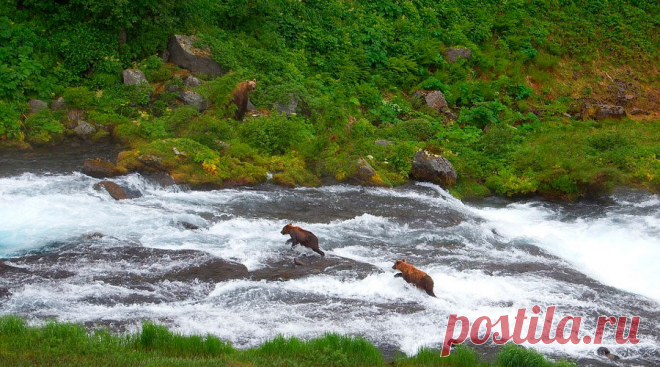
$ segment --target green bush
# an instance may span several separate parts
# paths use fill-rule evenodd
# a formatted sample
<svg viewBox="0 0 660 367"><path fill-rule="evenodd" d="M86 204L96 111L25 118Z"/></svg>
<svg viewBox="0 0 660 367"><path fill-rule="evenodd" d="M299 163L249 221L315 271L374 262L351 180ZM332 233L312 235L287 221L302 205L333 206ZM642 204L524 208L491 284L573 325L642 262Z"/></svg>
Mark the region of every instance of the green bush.
<svg viewBox="0 0 660 367"><path fill-rule="evenodd" d="M299 117L289 118L283 115L273 115L273 116L250 119L240 127L240 136L248 142L249 144L265 153L277 155L284 154L294 147L300 145L306 144L311 134L310 129L305 120Z"/></svg>

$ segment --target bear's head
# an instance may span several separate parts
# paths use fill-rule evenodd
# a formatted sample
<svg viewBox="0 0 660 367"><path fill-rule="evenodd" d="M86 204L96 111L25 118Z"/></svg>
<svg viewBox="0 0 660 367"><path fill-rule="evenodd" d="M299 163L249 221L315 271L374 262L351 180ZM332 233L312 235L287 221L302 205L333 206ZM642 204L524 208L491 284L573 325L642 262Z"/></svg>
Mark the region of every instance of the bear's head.
<svg viewBox="0 0 660 367"><path fill-rule="evenodd" d="M283 228L281 232L282 235L285 235L290 233L293 227L292 223L290 223L283 227Z"/></svg>
<svg viewBox="0 0 660 367"><path fill-rule="evenodd" d="M256 79L254 79L250 81L247 81L247 87L248 91L252 91L256 89L257 82Z"/></svg>
<svg viewBox="0 0 660 367"><path fill-rule="evenodd" d="M396 260L394 266L393 265L392 269L398 270L400 265L400 264L405 263L406 263L406 260L404 259L400 260Z"/></svg>

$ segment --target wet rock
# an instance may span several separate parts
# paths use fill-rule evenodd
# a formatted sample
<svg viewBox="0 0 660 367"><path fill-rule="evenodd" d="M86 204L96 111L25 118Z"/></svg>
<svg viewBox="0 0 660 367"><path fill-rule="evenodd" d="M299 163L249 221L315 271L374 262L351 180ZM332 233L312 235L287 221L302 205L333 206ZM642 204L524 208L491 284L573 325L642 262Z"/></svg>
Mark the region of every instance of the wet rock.
<svg viewBox="0 0 660 367"><path fill-rule="evenodd" d="M420 99L429 107L439 112L443 112L449 108L444 95L441 91L437 90L421 90L414 93L413 98Z"/></svg>
<svg viewBox="0 0 660 367"><path fill-rule="evenodd" d="M195 280L208 281L215 283L235 279L246 279L249 275L247 268L242 264L225 260L218 258L213 258L202 264L189 267L173 273L168 273L163 278L172 281L190 282Z"/></svg>
<svg viewBox="0 0 660 367"><path fill-rule="evenodd" d="M137 85L143 83L148 83L146 77L142 71L138 69L125 69L122 73L124 85Z"/></svg>
<svg viewBox="0 0 660 367"><path fill-rule="evenodd" d="M444 55L446 60L451 63L455 63L460 59L470 59L472 55L472 51L464 47L450 47L445 51Z"/></svg>
<svg viewBox="0 0 660 367"><path fill-rule="evenodd" d="M58 97L52 101L50 106L51 110L59 110L65 108L66 108L66 102L63 97Z"/></svg>
<svg viewBox="0 0 660 367"><path fill-rule="evenodd" d="M304 261L296 259L300 264L292 263L291 259L280 260L269 264L265 267L251 272L251 279L256 280L274 280L295 279L302 278L307 276L321 274L330 271L336 272L341 271L345 271L353 277L359 279L363 279L371 274L378 273L382 271L373 265L341 257L332 256L328 255L324 257L310 255L304 257Z"/></svg>
<svg viewBox="0 0 660 367"><path fill-rule="evenodd" d="M219 64L212 60L210 50L198 48L192 45L199 39L195 36L175 35L169 41L167 50L170 52L169 61L181 67L193 72L199 72L211 75L220 75L226 72Z"/></svg>
<svg viewBox="0 0 660 367"><path fill-rule="evenodd" d="M274 107L278 114L282 114L283 112L288 118L288 116L297 114L297 111L299 102L297 98L292 98L286 103L278 102L274 103L273 107Z"/></svg>
<svg viewBox="0 0 660 367"><path fill-rule="evenodd" d="M599 356L603 356L613 361L618 361L620 358L618 356L611 353L608 348L604 347L600 347L597 349L597 353Z"/></svg>
<svg viewBox="0 0 660 367"><path fill-rule="evenodd" d="M294 258L294 265L303 266L306 264L304 263L297 258Z"/></svg>
<svg viewBox="0 0 660 367"><path fill-rule="evenodd" d="M375 145L384 146L390 146L394 144L392 141L381 139L377 140L376 139L374 143Z"/></svg>
<svg viewBox="0 0 660 367"><path fill-rule="evenodd" d="M115 183L110 181L102 181L94 185L95 190L99 190L102 188L106 190L110 195L110 196L116 200L123 200L129 198L126 192L122 187Z"/></svg>
<svg viewBox="0 0 660 367"><path fill-rule="evenodd" d="M28 101L28 103L31 112L34 113L42 109L47 109L49 105L45 102L37 99L32 99Z"/></svg>
<svg viewBox="0 0 660 367"><path fill-rule="evenodd" d="M190 87L188 88L196 87L200 85L201 85L201 81L197 78L196 77L191 75L192 76L188 76L184 81L185 86Z"/></svg>
<svg viewBox="0 0 660 367"><path fill-rule="evenodd" d="M200 228L200 227L194 224L188 222L182 221L178 223L180 224L179 225L185 229L190 230L196 230Z"/></svg>
<svg viewBox="0 0 660 367"><path fill-rule="evenodd" d="M89 176L97 178L103 178L114 177L126 174L127 172L126 168L116 166L111 162L105 159L99 158L94 159L84 159L81 172Z"/></svg>
<svg viewBox="0 0 660 367"><path fill-rule="evenodd" d="M85 140L90 138L98 130L88 123L84 121L78 121L77 125L74 129L75 134L80 138Z"/></svg>
<svg viewBox="0 0 660 367"><path fill-rule="evenodd" d="M196 107L198 111L203 112L207 107L206 102L201 95L191 91L184 91L179 93L179 99L186 104Z"/></svg>
<svg viewBox="0 0 660 367"><path fill-rule="evenodd" d="M424 150L419 150L415 155L412 163L411 176L417 180L428 181L435 183L447 189L456 183L457 175L451 163L445 158L439 155L433 154Z"/></svg>

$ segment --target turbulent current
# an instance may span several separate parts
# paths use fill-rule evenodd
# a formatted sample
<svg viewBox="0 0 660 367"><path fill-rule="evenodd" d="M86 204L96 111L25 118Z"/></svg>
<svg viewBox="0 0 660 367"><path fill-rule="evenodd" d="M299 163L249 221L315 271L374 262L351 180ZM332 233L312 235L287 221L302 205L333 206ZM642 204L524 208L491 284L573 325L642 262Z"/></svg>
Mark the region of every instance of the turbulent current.
<svg viewBox="0 0 660 367"><path fill-rule="evenodd" d="M467 203L458 200L436 185L420 183L393 189L329 186L311 189L283 189L269 186L196 192L177 186L162 186L136 174L113 180L140 197L119 202L92 187L100 180L77 173L9 172L0 178L0 314L20 314L37 324L48 317L132 331L148 318L182 333L214 334L240 347L252 347L279 334L309 338L329 332L364 336L383 349L415 353L420 346L441 347L449 314L459 314L473 320L480 316L515 316L518 309L556 306L555 322L566 315L583 316L580 336L594 334L597 316L641 316L638 345L617 345L609 328L602 342L629 365L660 366L660 197L641 192L623 191L602 201L567 204L530 200L517 202L493 199ZM393 261L402 257L434 278L436 300L394 276ZM594 344L537 344L530 346L552 356L578 359L582 365L600 365ZM326 259L304 248L291 249L279 230L290 221L317 234ZM293 265L294 257L306 265Z"/></svg>

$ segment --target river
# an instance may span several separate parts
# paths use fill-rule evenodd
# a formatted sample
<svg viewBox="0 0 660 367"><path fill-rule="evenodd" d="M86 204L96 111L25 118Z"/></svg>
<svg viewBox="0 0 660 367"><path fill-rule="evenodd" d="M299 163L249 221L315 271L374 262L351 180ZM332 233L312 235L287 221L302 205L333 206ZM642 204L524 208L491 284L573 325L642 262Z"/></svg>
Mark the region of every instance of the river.
<svg viewBox="0 0 660 367"><path fill-rule="evenodd" d="M77 172L80 156L67 165L56 154L34 159L15 154L0 159L0 301L0 314L21 314L36 324L49 317L134 332L145 319L154 320L182 333L212 333L240 347L251 347L279 334L308 338L331 332L364 336L383 349L413 353L421 346L441 347L449 314L496 319L505 314L514 317L519 308L557 306L555 323L565 315L583 316L581 335L593 335L597 316L641 316L638 345L618 345L608 328L602 342L627 365L660 366L660 196L626 188L598 201L560 203L531 199L516 201L494 198L462 203L434 184L417 183L391 189L339 185L316 188L282 189L268 184L249 188L195 191L174 185L164 185L135 173L113 180L140 197L119 202L93 187L99 180ZM551 356L575 358L582 366L605 365L592 344L536 344L531 347ZM393 261L402 257L434 278L437 300L394 277ZM302 247L292 250L279 230L290 221L317 234L326 259ZM247 276L234 276L214 264L215 258L247 267ZM192 273L185 270L200 264L212 264ZM306 265L293 265L294 257Z"/></svg>

